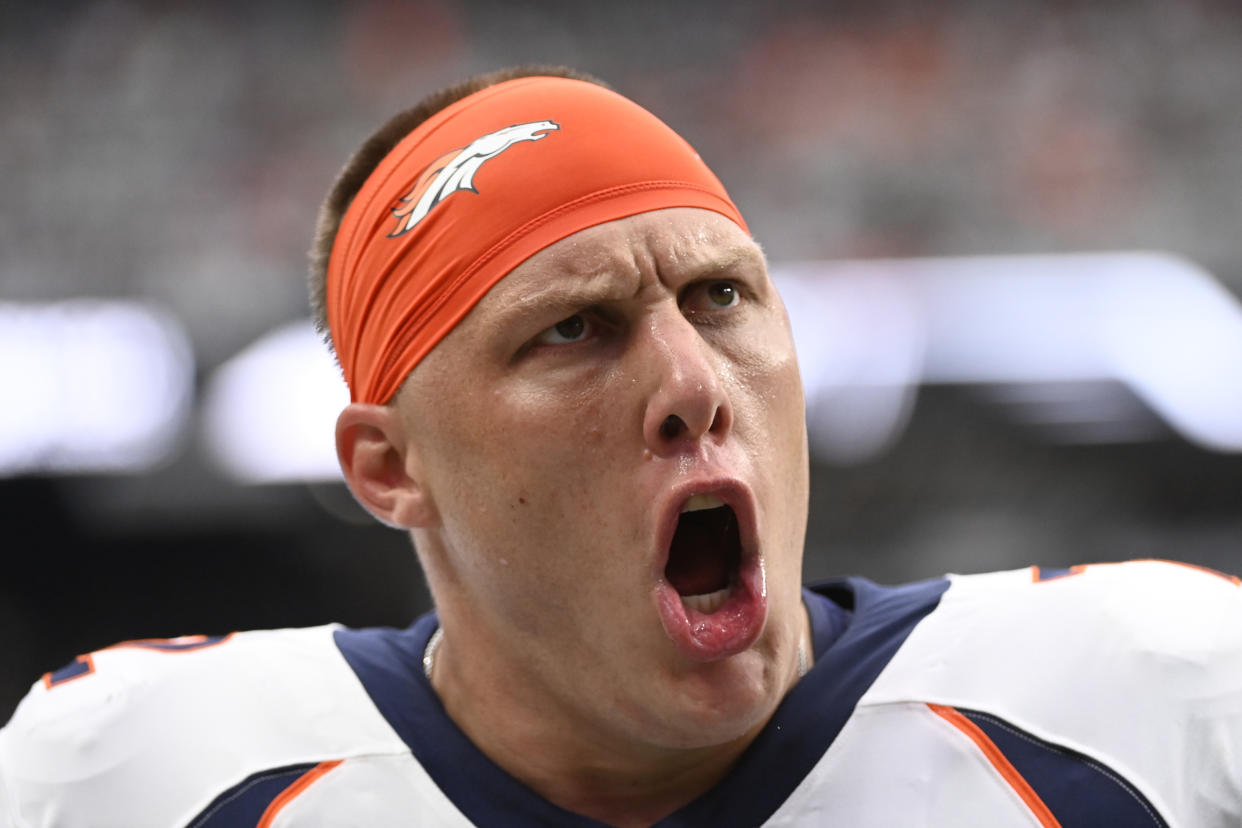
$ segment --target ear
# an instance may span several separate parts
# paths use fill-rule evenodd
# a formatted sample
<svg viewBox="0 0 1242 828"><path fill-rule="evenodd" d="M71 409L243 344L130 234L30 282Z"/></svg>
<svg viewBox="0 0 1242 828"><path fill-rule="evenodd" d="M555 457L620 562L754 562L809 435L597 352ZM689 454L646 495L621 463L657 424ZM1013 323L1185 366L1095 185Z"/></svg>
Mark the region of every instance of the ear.
<svg viewBox="0 0 1242 828"><path fill-rule="evenodd" d="M373 404L351 403L339 415L336 427L336 445L339 462L347 483L355 498L379 520L392 527L408 529L429 527L439 519L422 474L419 459L409 441L399 414L393 407Z"/></svg>

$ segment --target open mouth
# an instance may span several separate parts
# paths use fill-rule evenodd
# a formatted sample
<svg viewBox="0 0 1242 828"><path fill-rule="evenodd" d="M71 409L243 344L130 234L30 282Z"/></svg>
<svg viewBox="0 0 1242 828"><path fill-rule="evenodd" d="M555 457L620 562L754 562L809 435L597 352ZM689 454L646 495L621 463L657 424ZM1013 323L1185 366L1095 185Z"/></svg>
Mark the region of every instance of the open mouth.
<svg viewBox="0 0 1242 828"><path fill-rule="evenodd" d="M754 498L744 486L732 480L700 482L699 492L684 494L685 500L666 501L670 511L665 511L667 555L653 592L660 620L669 639L683 657L700 663L729 658L750 648L763 631L767 615L767 593L764 561L755 526Z"/></svg>
<svg viewBox="0 0 1242 828"><path fill-rule="evenodd" d="M683 507L671 542L665 573L666 580L677 592L686 608L704 614L714 613L724 605L737 582L742 556L741 540L738 521L733 509L716 496L699 494L691 497Z"/></svg>

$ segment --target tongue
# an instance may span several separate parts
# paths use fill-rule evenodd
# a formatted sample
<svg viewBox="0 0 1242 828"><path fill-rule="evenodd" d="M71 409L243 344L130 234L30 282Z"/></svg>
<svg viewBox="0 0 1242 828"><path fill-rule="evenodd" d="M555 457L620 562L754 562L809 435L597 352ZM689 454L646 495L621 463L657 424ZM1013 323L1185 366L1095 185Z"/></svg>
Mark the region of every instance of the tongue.
<svg viewBox="0 0 1242 828"><path fill-rule="evenodd" d="M711 514L715 509L701 512L690 512L682 515L673 541L665 574L670 584L682 595L696 595L710 593L727 587L729 583L726 549L720 548L722 539L718 524L720 518Z"/></svg>

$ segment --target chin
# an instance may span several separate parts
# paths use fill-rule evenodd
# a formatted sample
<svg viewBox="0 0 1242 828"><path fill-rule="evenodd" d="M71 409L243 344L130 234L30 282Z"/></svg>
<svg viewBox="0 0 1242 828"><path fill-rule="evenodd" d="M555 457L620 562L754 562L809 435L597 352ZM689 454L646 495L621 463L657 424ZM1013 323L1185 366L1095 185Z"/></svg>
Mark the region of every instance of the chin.
<svg viewBox="0 0 1242 828"><path fill-rule="evenodd" d="M659 742L670 748L688 749L721 745L746 737L764 724L775 710L783 695L783 684L778 678L778 671L755 650L717 662L697 664L686 674L675 680L666 704L657 716L661 721Z"/></svg>

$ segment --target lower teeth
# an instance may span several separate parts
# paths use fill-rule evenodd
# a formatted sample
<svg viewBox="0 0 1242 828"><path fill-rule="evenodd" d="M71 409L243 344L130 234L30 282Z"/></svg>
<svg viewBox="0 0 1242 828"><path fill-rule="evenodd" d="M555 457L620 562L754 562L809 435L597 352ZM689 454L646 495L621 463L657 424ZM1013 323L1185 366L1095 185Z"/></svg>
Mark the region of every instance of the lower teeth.
<svg viewBox="0 0 1242 828"><path fill-rule="evenodd" d="M713 613L724 604L731 590L727 587L713 592L695 595L681 595L683 606L705 614Z"/></svg>

